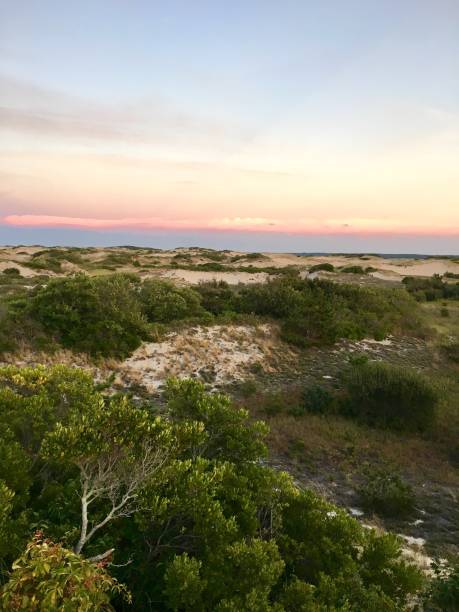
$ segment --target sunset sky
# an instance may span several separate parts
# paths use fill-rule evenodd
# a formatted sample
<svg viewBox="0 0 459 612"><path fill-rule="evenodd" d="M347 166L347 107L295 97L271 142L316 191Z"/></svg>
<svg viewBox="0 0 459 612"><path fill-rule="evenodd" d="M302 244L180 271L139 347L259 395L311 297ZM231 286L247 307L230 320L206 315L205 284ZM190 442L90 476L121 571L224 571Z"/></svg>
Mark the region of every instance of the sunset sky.
<svg viewBox="0 0 459 612"><path fill-rule="evenodd" d="M217 247L273 250L459 253L459 0L280 0L184 1L126 0L65 2L61 0L0 0L0 242L56 244L138 244L167 247L195 244Z"/></svg>

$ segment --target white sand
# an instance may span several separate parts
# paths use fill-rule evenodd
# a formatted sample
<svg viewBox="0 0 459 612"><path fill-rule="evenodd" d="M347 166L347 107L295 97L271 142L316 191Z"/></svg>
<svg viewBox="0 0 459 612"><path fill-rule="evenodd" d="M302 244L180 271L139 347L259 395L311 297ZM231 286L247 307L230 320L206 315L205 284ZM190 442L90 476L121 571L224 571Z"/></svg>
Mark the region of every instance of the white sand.
<svg viewBox="0 0 459 612"><path fill-rule="evenodd" d="M216 385L233 380L241 380L248 377L250 364L262 361L270 349L270 344L274 342L272 329L267 324L256 327L242 326L219 326L203 327L199 326L168 334L163 342L144 344L118 367L120 382L129 383L135 382L141 384L151 391L158 389L168 377L175 376L184 378L210 375L209 382Z"/></svg>
<svg viewBox="0 0 459 612"><path fill-rule="evenodd" d="M162 272L161 277L168 278L172 280L181 280L189 284L199 284L200 282L219 281L224 281L231 285L235 285L241 283L247 284L256 283L262 283L266 281L268 274L264 273L232 272L217 272L205 271L183 270L178 269L176 270L166 270Z"/></svg>

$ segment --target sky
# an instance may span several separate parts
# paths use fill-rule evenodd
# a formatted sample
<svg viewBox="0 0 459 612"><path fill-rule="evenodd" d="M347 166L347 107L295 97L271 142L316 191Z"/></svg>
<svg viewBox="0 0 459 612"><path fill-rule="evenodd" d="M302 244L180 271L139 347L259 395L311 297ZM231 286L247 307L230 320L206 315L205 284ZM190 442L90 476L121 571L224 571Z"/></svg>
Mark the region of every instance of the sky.
<svg viewBox="0 0 459 612"><path fill-rule="evenodd" d="M252 250L318 251L365 251L459 254L459 0L276 0L188 1L124 0L0 0L0 244L135 244L166 248L195 245Z"/></svg>

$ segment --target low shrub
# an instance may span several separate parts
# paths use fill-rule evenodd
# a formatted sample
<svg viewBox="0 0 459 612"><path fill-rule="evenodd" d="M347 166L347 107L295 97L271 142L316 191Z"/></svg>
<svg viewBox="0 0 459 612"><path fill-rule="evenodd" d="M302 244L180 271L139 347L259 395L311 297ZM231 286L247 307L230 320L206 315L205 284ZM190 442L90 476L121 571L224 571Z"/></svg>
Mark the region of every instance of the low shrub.
<svg viewBox="0 0 459 612"><path fill-rule="evenodd" d="M434 421L436 409L439 398L437 392L428 379L414 370L409 370L381 362L370 362L365 364L351 365L343 374L345 393L339 404L339 410L345 415L375 426L399 430L418 431L424 431L430 427Z"/></svg>
<svg viewBox="0 0 459 612"><path fill-rule="evenodd" d="M265 395L261 401L260 407L265 414L269 416L274 416L283 412L285 404L285 400L282 394L278 392Z"/></svg>
<svg viewBox="0 0 459 612"><path fill-rule="evenodd" d="M429 278L407 276L402 281L406 289L417 301L433 301L443 299L459 299L459 282L452 282L448 283L443 281L439 275L434 275Z"/></svg>
<svg viewBox="0 0 459 612"><path fill-rule="evenodd" d="M310 273L321 271L334 272L335 268L333 264L329 263L322 263L311 266L308 271Z"/></svg>
<svg viewBox="0 0 459 612"><path fill-rule="evenodd" d="M326 414L332 411L332 409L335 399L333 395L326 387L316 384L315 385L305 388L302 394L302 407L304 412L308 412L316 414Z"/></svg>
<svg viewBox="0 0 459 612"><path fill-rule="evenodd" d="M363 268L362 266L354 265L352 266L347 266L341 269L340 272L344 273L361 274L365 274L366 272Z"/></svg>
<svg viewBox="0 0 459 612"><path fill-rule="evenodd" d="M148 320L152 322L167 323L176 320L203 315L205 312L201 305L201 299L199 293L188 287L179 287L171 282L156 279L144 282L140 292L140 296L143 306L143 310Z"/></svg>
<svg viewBox="0 0 459 612"><path fill-rule="evenodd" d="M434 572L434 577L431 581L424 600L424 610L427 612L457 612L459 609L459 557L456 557L451 563L447 565L437 560L431 565Z"/></svg>
<svg viewBox="0 0 459 612"><path fill-rule="evenodd" d="M21 275L20 270L17 268L14 267L4 268L3 273L4 275L14 277L20 277Z"/></svg>
<svg viewBox="0 0 459 612"><path fill-rule="evenodd" d="M444 353L449 360L455 363L459 363L459 342L450 342L452 343L444 344L442 348Z"/></svg>
<svg viewBox="0 0 459 612"><path fill-rule="evenodd" d="M258 388L257 383L252 379L246 379L239 384L238 387L239 394L243 397L246 398L253 396L257 392Z"/></svg>
<svg viewBox="0 0 459 612"><path fill-rule="evenodd" d="M366 481L358 490L362 507L377 514L392 517L396 517L405 516L413 511L415 499L412 487L407 483L397 474L386 471L382 469L371 469L366 472Z"/></svg>
<svg viewBox="0 0 459 612"><path fill-rule="evenodd" d="M66 348L89 353L95 356L106 356L123 357L129 354L140 345L141 341L148 336L148 328L141 310L141 304L135 289L136 279L122 274L90 278L81 274L70 278L53 280L32 294L26 306L26 314L36 321Z"/></svg>

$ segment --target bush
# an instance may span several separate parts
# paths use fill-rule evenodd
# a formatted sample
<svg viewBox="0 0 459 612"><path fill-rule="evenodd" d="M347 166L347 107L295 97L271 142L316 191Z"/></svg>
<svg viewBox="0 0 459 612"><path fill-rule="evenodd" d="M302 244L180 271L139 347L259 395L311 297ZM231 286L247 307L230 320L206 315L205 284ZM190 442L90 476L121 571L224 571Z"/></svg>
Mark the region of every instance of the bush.
<svg viewBox="0 0 459 612"><path fill-rule="evenodd" d="M409 514L414 509L414 494L411 486L402 480L400 476L381 469L372 469L367 471L366 476L366 481L358 490L361 499L361 503L364 508L378 514L393 517L399 517Z"/></svg>
<svg viewBox="0 0 459 612"><path fill-rule="evenodd" d="M197 285L196 290L199 294L201 298L201 306L207 311L215 315L219 315L228 312L235 311L236 307L235 305L236 295L235 291L224 281L212 281L205 283L201 283Z"/></svg>
<svg viewBox="0 0 459 612"><path fill-rule="evenodd" d="M126 275L114 275L90 278L84 275L79 275L70 278L54 280L33 294L27 306L27 312L61 343L64 347L79 351L87 352L95 356L106 356L123 357L129 354L140 345L141 341L148 336L146 322L142 314L140 301L132 278Z"/></svg>
<svg viewBox="0 0 459 612"><path fill-rule="evenodd" d="M199 293L190 288L184 287L178 287L171 282L160 280L152 280L144 282L140 294L144 312L149 321L154 322L165 323L189 317L202 316L205 312L201 305L201 299Z"/></svg>
<svg viewBox="0 0 459 612"><path fill-rule="evenodd" d="M396 366L380 362L370 362L365 364L352 366L344 373L345 394L340 403L340 411L347 416L360 420L374 426L399 430L424 431L432 425L435 417L435 410L439 399L436 391L430 382L425 377L413 370L402 369Z"/></svg>
<svg viewBox="0 0 459 612"><path fill-rule="evenodd" d="M245 398L252 396L257 393L258 387L256 381L252 379L247 379L243 381L238 385L238 390L240 395Z"/></svg>
<svg viewBox="0 0 459 612"><path fill-rule="evenodd" d="M116 593L124 595L129 602L130 596L126 589L113 578L101 567L86 560L61 546L43 538L42 534L38 532L21 557L15 561L14 569L8 582L1 591L0 601L3 610L37 612L41 610L109 610L110 596Z"/></svg>
<svg viewBox="0 0 459 612"><path fill-rule="evenodd" d="M4 275L13 277L17 277L21 276L20 270L17 268L14 267L4 268L3 273Z"/></svg>
<svg viewBox="0 0 459 612"><path fill-rule="evenodd" d="M264 396L261 403L261 408L264 413L269 416L274 416L283 412L285 405L285 399L279 391L275 393L271 393Z"/></svg>
<svg viewBox="0 0 459 612"><path fill-rule="evenodd" d="M445 344L442 348L444 353L448 359L455 363L459 363L459 342L452 342L448 344Z"/></svg>
<svg viewBox="0 0 459 612"><path fill-rule="evenodd" d="M427 612L457 612L459 609L459 558L457 558L448 566L438 561L434 562L432 566L434 571L434 578L431 582L424 603L424 609Z"/></svg>
<svg viewBox="0 0 459 612"><path fill-rule="evenodd" d="M418 301L433 301L443 299L459 299L459 283L444 283L439 275L434 275L430 278L414 277L409 276L404 278L402 282L405 286L408 292Z"/></svg>
<svg viewBox="0 0 459 612"><path fill-rule="evenodd" d="M340 272L345 273L360 274L362 275L366 273L362 266L354 265L352 266L348 266L341 269Z"/></svg>
<svg viewBox="0 0 459 612"><path fill-rule="evenodd" d="M303 391L302 398L302 406L304 411L316 414L325 414L331 411L334 401L334 396L328 389L320 385L317 384L310 387L308 387Z"/></svg>
<svg viewBox="0 0 459 612"><path fill-rule="evenodd" d="M335 269L333 264L327 263L322 263L311 266L308 271L310 273L321 271L334 272Z"/></svg>

